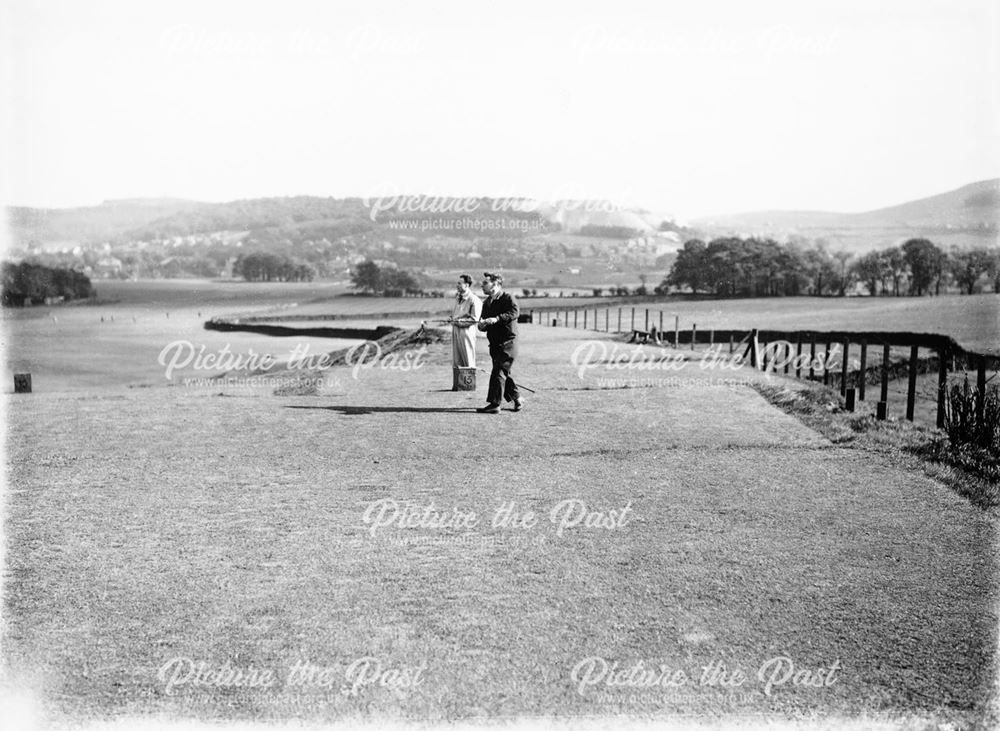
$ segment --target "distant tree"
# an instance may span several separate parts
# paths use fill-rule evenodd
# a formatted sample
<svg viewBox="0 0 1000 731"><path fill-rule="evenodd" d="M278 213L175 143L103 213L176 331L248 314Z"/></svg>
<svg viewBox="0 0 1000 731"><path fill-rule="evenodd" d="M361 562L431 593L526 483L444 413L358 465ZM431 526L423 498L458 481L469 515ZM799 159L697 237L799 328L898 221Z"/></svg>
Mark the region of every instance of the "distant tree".
<svg viewBox="0 0 1000 731"><path fill-rule="evenodd" d="M963 293L970 294L974 293L976 285L983 275L991 272L991 259L993 255L989 249L984 248L965 249L954 249L949 260L951 273L955 281L962 289Z"/></svg>
<svg viewBox="0 0 1000 731"><path fill-rule="evenodd" d="M880 283L884 294L885 287L884 282L889 273L883 253L878 251L873 251L862 256L854 263L853 267L855 276L866 286L870 295L874 296L878 293Z"/></svg>
<svg viewBox="0 0 1000 731"><path fill-rule="evenodd" d="M935 286L935 296L940 295L942 285L946 284L951 275L950 262L950 256L945 250L938 248L933 262L933 266Z"/></svg>
<svg viewBox="0 0 1000 731"><path fill-rule="evenodd" d="M941 251L929 240L921 238L907 240L902 246L903 255L910 272L910 293L921 296L927 292L935 281L940 281L940 272L942 265Z"/></svg>
<svg viewBox="0 0 1000 731"><path fill-rule="evenodd" d="M413 294L419 291L419 287L413 275L409 272L405 270L395 269L382 269L380 274L381 286L381 293L385 296L402 296L405 294Z"/></svg>
<svg viewBox="0 0 1000 731"><path fill-rule="evenodd" d="M802 247L794 243L790 243L783 247L779 258L779 262L782 292L787 296L799 296L807 286L809 281L806 271L806 264L802 252Z"/></svg>
<svg viewBox="0 0 1000 731"><path fill-rule="evenodd" d="M892 280L893 284L893 296L900 296L901 292L901 284L908 274L908 266L906 258L903 251L900 247L892 247L883 251L883 259L889 276Z"/></svg>
<svg viewBox="0 0 1000 731"><path fill-rule="evenodd" d="M61 297L66 300L89 298L93 292L90 279L80 272L72 269L50 267L30 262L13 263L5 262L2 268L2 305L7 306L22 306L26 304L43 304L47 298L56 298Z"/></svg>
<svg viewBox="0 0 1000 731"><path fill-rule="evenodd" d="M706 248L704 262L705 276L707 287L720 296L737 296L739 284L744 278L744 269L741 260L744 247L741 238L719 238L711 240Z"/></svg>
<svg viewBox="0 0 1000 731"><path fill-rule="evenodd" d="M845 296L848 288L856 281L853 269L848 266L848 261L853 257L852 253L845 251L838 251L832 255L837 263L836 288L839 296Z"/></svg>
<svg viewBox="0 0 1000 731"><path fill-rule="evenodd" d="M369 259L359 263L351 275L352 286L357 289L374 294L380 292L383 286L382 279L382 272L379 266L373 261Z"/></svg>
<svg viewBox="0 0 1000 731"><path fill-rule="evenodd" d="M683 248L679 251L670 271L661 284L661 288L665 289L670 286L685 287L690 287L693 293L697 294L699 289L707 284L705 266L706 252L707 248L705 242L698 239L692 239L685 242Z"/></svg>
<svg viewBox="0 0 1000 731"><path fill-rule="evenodd" d="M308 263L301 263L296 266L294 275L295 281L310 282L314 280L318 273L316 267Z"/></svg>
<svg viewBox="0 0 1000 731"><path fill-rule="evenodd" d="M992 281L993 293L1000 293L1000 248L995 248L990 250L988 259L989 263L989 267L987 271L987 275Z"/></svg>
<svg viewBox="0 0 1000 731"><path fill-rule="evenodd" d="M593 288L593 296L596 297L602 297L603 295L603 288L602 288L596 287L598 288Z"/></svg>
<svg viewBox="0 0 1000 731"><path fill-rule="evenodd" d="M824 242L818 241L815 245L804 252L804 265L805 272L811 282L813 295L822 295L836 285L835 281L838 273L837 268L832 258L827 251Z"/></svg>
<svg viewBox="0 0 1000 731"><path fill-rule="evenodd" d="M762 239L752 238L747 243L748 249L746 258L748 294L756 296L774 296L782 294L781 286L784 263L783 249L777 242L768 238Z"/></svg>

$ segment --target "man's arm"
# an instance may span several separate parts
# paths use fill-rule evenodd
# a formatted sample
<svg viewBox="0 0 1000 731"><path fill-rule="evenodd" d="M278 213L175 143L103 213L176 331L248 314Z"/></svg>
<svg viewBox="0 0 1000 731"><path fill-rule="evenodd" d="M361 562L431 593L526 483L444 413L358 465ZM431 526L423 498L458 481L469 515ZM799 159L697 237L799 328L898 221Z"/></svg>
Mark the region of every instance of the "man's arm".
<svg viewBox="0 0 1000 731"><path fill-rule="evenodd" d="M509 293L504 293L509 303L503 311L494 316L497 323L506 323L517 320L519 313L519 308L515 298ZM505 305L502 298L498 304Z"/></svg>

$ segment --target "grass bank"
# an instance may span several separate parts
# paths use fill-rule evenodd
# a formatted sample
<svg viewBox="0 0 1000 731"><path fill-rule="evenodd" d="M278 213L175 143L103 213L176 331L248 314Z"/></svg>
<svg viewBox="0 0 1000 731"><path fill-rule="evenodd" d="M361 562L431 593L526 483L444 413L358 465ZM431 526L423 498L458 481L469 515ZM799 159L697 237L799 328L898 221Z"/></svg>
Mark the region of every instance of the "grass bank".
<svg viewBox="0 0 1000 731"><path fill-rule="evenodd" d="M782 384L757 383L753 387L772 404L794 416L838 445L877 452L889 459L901 462L901 466L911 466L917 461L927 475L943 482L981 508L988 509L1000 506L1000 470L997 466L997 457L983 452L953 449L942 431L919 424L891 419L879 422L871 413L860 414L847 411L837 391L814 382L790 381Z"/></svg>

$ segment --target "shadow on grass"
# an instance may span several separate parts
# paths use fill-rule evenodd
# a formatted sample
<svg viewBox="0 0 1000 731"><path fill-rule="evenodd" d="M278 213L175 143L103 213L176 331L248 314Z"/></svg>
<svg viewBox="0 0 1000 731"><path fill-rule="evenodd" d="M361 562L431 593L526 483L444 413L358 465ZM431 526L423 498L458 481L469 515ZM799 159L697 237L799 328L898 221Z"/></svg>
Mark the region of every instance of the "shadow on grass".
<svg viewBox="0 0 1000 731"><path fill-rule="evenodd" d="M348 406L342 405L326 406L287 405L286 408L295 409L328 410L342 413L348 415L360 415L376 413L476 413L476 409L472 407L464 408L456 408L389 406Z"/></svg>

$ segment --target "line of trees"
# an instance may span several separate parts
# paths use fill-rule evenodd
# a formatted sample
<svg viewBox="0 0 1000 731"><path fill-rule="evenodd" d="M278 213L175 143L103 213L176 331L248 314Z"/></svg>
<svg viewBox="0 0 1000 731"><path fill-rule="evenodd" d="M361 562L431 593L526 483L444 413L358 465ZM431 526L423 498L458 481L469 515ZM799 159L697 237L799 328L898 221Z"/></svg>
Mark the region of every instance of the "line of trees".
<svg viewBox="0 0 1000 731"><path fill-rule="evenodd" d="M67 268L55 268L33 263L24 262L18 263L4 262L2 269L2 304L7 307L31 304L44 304L46 300L63 298L63 300L84 299L91 297L94 292L90 279L81 272Z"/></svg>
<svg viewBox="0 0 1000 731"><path fill-rule="evenodd" d="M408 271L392 267L383 267L369 259L358 264L351 274L352 286L364 293L390 297L398 297L406 295L419 296L425 293L414 276Z"/></svg>
<svg viewBox="0 0 1000 731"><path fill-rule="evenodd" d="M261 252L257 252L239 256L234 264L233 273L243 277L246 281L259 282L312 282L317 275L317 270L311 263L299 261L283 255Z"/></svg>
<svg viewBox="0 0 1000 731"><path fill-rule="evenodd" d="M994 292L1000 292L1000 250L983 247L968 249L954 249L950 252L944 251L926 239L911 239L901 246L874 251L860 257L854 264L854 272L871 295L888 294L899 296L904 293L919 296L928 293L940 294L942 287L952 283L966 294L973 294L984 277L990 281Z"/></svg>
<svg viewBox="0 0 1000 731"><path fill-rule="evenodd" d="M829 252L822 243L807 247L795 243L781 245L772 239L725 237L706 242L696 239L687 241L677 257L670 272L655 290L659 294L678 288L689 288L693 293L705 292L720 297L826 295L843 296L858 283L862 283L870 295L937 294L952 281L966 293L973 294L985 275L991 281L994 292L1000 292L1000 249L981 248L945 251L926 239L910 239L902 245L872 252L858 257L846 251Z"/></svg>

